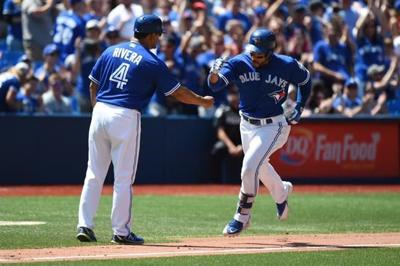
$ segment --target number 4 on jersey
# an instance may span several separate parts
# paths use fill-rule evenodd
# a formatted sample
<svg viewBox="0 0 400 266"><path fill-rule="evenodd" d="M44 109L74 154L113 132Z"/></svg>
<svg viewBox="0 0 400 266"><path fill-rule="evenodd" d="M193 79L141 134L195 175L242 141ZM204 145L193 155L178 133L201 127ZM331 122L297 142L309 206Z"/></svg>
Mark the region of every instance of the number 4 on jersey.
<svg viewBox="0 0 400 266"><path fill-rule="evenodd" d="M129 66L130 65L126 63L122 63L111 75L109 80L117 83L117 88L123 90L128 81L126 77L128 72Z"/></svg>

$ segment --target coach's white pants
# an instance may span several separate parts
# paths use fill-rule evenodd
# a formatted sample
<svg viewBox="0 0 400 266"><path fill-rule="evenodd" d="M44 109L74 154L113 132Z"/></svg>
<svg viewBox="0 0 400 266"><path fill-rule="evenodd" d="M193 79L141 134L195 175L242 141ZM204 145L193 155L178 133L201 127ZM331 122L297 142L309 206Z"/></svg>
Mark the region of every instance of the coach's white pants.
<svg viewBox="0 0 400 266"><path fill-rule="evenodd" d="M259 183L259 179L266 186L275 202L280 203L286 199L288 192L285 188L279 175L269 162L269 158L274 152L282 147L287 141L290 131L290 127L287 123L283 115L280 115L272 118L274 123L260 126L253 125L243 119L241 120L240 129L244 154L241 176L242 180L241 188L241 192L248 195L256 196L258 191ZM249 215L241 215L237 213L234 218L240 221L246 223L249 218Z"/></svg>
<svg viewBox="0 0 400 266"><path fill-rule="evenodd" d="M78 227L83 226L83 227L94 228L95 224L94 219L99 203L103 185L111 160L114 168L114 184L113 203L111 215L112 227L114 234L126 236L130 233L131 221L132 197L132 185L134 181L137 167L140 142L140 134L141 130L140 115L138 111L98 102L94 108L89 133L89 156L87 172L81 196L79 210L79 218Z"/></svg>

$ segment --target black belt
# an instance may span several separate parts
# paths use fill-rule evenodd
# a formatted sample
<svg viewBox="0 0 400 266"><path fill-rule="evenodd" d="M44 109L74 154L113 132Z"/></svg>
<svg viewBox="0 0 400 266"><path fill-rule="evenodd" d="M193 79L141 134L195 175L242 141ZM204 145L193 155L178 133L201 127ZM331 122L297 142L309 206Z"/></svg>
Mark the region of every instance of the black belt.
<svg viewBox="0 0 400 266"><path fill-rule="evenodd" d="M247 117L246 115L242 114L241 115L243 119L251 124L259 126L265 124L269 124L273 123L273 120L270 118L259 119Z"/></svg>

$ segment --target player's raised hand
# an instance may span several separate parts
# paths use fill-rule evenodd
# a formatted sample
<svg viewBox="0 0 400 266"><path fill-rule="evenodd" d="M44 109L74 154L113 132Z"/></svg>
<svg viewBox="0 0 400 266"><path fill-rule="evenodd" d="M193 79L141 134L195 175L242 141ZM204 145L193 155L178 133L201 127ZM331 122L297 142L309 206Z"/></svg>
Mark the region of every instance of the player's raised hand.
<svg viewBox="0 0 400 266"><path fill-rule="evenodd" d="M302 111L303 111L303 107L301 105L297 104L295 108L289 112L286 116L286 121L287 119L288 124L293 125L298 123L300 119Z"/></svg>
<svg viewBox="0 0 400 266"><path fill-rule="evenodd" d="M200 105L203 106L205 108L209 108L213 106L214 104L214 98L211 96L204 96L203 99L203 103Z"/></svg>
<svg viewBox="0 0 400 266"><path fill-rule="evenodd" d="M222 56L224 57L217 58L214 62L210 70L210 73L217 74L218 74L223 65L227 60L229 58L226 56Z"/></svg>

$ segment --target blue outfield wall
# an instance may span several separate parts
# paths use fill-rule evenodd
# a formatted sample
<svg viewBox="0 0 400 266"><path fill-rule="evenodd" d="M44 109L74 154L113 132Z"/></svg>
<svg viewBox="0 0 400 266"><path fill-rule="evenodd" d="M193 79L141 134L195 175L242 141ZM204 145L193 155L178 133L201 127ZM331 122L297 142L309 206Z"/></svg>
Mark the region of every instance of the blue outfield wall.
<svg viewBox="0 0 400 266"><path fill-rule="evenodd" d="M293 127L288 143L285 147L272 156L271 161L278 171L283 177L306 183L348 183L354 182L361 183L372 182L377 183L400 182L400 117L361 117L350 119L331 115L303 119L300 125ZM0 114L0 185L69 184L82 184L85 176L88 150L87 139L91 116L8 116ZM136 184L187 184L212 182L210 175L211 149L215 140L215 133L212 120L193 117L171 116L164 118L143 117L140 152ZM357 157L357 147L371 147L371 136L378 136L378 141L374 147L374 158ZM343 147L350 144L353 154L336 154L341 161L332 160L332 150L326 148ZM316 147L320 147L323 143L324 153L316 156ZM112 170L109 170L106 183L113 183ZM238 183L241 181L232 178L223 182ZM351 139L351 143L345 141Z"/></svg>
<svg viewBox="0 0 400 266"><path fill-rule="evenodd" d="M0 116L0 185L25 184L83 184L87 163L88 146L87 141L90 117L85 116ZM158 118L142 117L142 128L140 154L137 174L135 183L139 184L170 183L203 183L209 181L209 169L210 151L215 139L212 120L176 116L178 117ZM106 183L112 183L112 169L106 179Z"/></svg>

